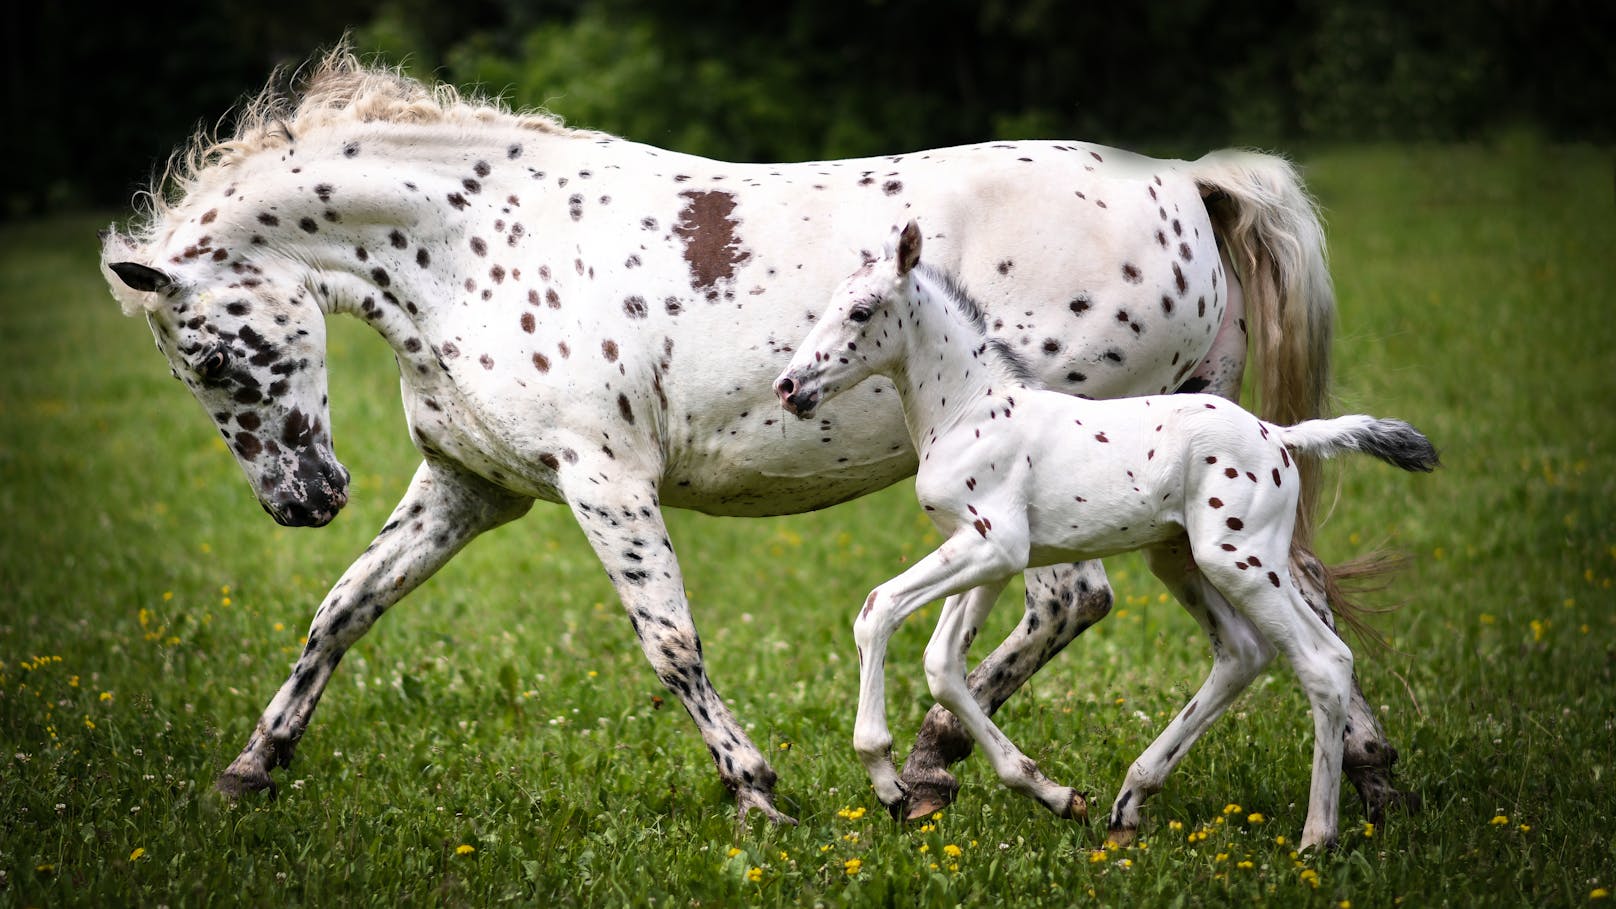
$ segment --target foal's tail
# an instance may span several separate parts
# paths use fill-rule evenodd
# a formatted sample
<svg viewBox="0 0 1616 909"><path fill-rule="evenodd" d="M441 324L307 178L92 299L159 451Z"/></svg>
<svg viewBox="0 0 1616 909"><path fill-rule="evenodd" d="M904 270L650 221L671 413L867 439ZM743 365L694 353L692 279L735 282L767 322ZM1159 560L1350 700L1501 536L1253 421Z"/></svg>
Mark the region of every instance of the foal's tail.
<svg viewBox="0 0 1616 909"><path fill-rule="evenodd" d="M1346 451L1363 452L1409 472L1429 472L1439 465L1439 455L1429 439L1409 424L1396 419L1378 419L1364 415L1349 415L1333 419L1308 421L1278 430L1278 439L1291 451L1326 459Z"/></svg>
<svg viewBox="0 0 1616 909"><path fill-rule="evenodd" d="M1218 239L1237 270L1246 303L1246 323L1252 338L1260 414L1267 420L1286 426L1326 415L1330 405L1330 351L1335 319L1334 290L1328 270L1323 230L1316 207L1292 164L1279 156L1226 149L1209 154L1189 165L1188 174L1200 187ZM1319 482L1317 465L1304 460L1296 539L1304 548L1311 540Z"/></svg>

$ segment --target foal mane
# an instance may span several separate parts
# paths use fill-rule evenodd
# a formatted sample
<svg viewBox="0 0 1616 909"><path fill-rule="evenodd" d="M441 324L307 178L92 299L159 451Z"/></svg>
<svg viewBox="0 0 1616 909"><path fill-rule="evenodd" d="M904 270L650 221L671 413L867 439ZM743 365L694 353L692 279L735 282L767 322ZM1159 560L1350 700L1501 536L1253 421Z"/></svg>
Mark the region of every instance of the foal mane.
<svg viewBox="0 0 1616 909"><path fill-rule="evenodd" d="M231 176L232 168L255 154L288 147L310 130L345 124L444 124L461 127L502 124L554 135L596 135L587 131L567 128L559 117L540 110L512 110L497 97L465 96L454 86L443 83L428 84L404 74L400 68L365 63L353 51L346 36L328 52L293 70L279 66L256 95L241 105L234 117L233 133L222 138L204 127L170 157L163 171L142 195L132 239L142 248L150 243L172 211L189 196Z"/></svg>
<svg viewBox="0 0 1616 909"><path fill-rule="evenodd" d="M954 274L922 262L917 265L917 270L937 288L954 308L981 337L992 356L989 362L996 362L1011 380L1021 385L1036 388L1042 384L1030 364L1006 341L989 335L985 311Z"/></svg>

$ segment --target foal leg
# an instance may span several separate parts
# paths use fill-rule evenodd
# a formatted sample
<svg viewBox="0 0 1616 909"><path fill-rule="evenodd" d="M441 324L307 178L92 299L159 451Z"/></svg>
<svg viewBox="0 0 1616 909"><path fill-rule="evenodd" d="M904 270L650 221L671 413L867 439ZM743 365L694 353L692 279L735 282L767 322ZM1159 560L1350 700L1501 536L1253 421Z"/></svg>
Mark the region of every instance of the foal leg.
<svg viewBox="0 0 1616 909"><path fill-rule="evenodd" d="M1386 736L1375 713L1368 703L1354 674L1344 735L1344 771L1357 791L1367 819L1376 824L1382 823L1387 809L1400 807L1412 813L1419 810L1423 801L1417 792L1397 789L1393 781L1394 767L1400 756ZM1324 566L1313 554L1303 551L1295 556L1292 572L1305 602L1325 626L1335 635L1339 633L1325 595Z"/></svg>
<svg viewBox="0 0 1616 909"><path fill-rule="evenodd" d="M1150 568L1201 626L1212 646L1214 665L1199 691L1132 765L1111 810L1107 839L1122 846L1132 842L1138 833L1142 802L1160 790L1166 779L1198 739L1271 661L1275 652L1257 629L1198 571L1182 543L1149 550L1146 554Z"/></svg>
<svg viewBox="0 0 1616 909"><path fill-rule="evenodd" d="M1382 823L1386 809L1400 807L1416 812L1422 803L1418 793L1396 789L1392 771L1398 759L1398 751L1391 745L1355 678L1352 682L1345 737L1345 773L1357 791L1369 821ZM1246 334L1239 326L1244 314L1240 284L1226 254L1220 251L1228 296L1224 319L1211 349L1181 386L1180 391L1204 391L1238 402L1247 346ZM1333 633L1337 626L1326 596L1322 564L1311 553L1299 552L1293 573L1310 608Z"/></svg>
<svg viewBox="0 0 1616 909"><path fill-rule="evenodd" d="M975 701L990 717L1028 679L1076 637L1108 615L1114 599L1099 560L1073 564L1052 566L1026 571L1025 615L1014 631L972 670L967 681ZM949 805L957 795L958 781L946 768L970 755L973 739L953 713L939 704L931 708L904 765L901 780L909 796L909 819L925 817Z"/></svg>
<svg viewBox="0 0 1616 909"><path fill-rule="evenodd" d="M702 645L686 599L682 577L660 510L654 481L613 472L610 483L593 484L588 479L602 475L601 465L585 459L576 464L576 472L562 475L564 491L578 523L614 585L644 653L662 684L678 698L696 724L725 786L736 795L739 822L755 809L775 823L793 824L797 821L775 809L773 789L777 775L710 682L703 663ZM568 484L571 475L583 478L581 482Z"/></svg>
<svg viewBox="0 0 1616 909"><path fill-rule="evenodd" d="M965 654L1007 580L973 590L947 602L925 654L925 669L931 693L982 746L988 759L1003 782L1012 789L1035 800L1061 818L1087 819L1086 799L1074 789L1056 784L1042 774L1035 763L1018 749L991 720L967 686L965 672Z"/></svg>
<svg viewBox="0 0 1616 909"><path fill-rule="evenodd" d="M523 515L531 505L531 500L510 494L468 474L422 462L407 491L376 538L331 589L314 616L303 651L290 676L264 711L247 745L216 781L216 789L232 799L250 791L277 791L269 772L278 767L287 767L330 678L341 658L388 608L432 575L466 544L485 531Z"/></svg>
<svg viewBox="0 0 1616 909"><path fill-rule="evenodd" d="M878 799L895 813L905 804L906 792L891 763L891 734L887 724L884 688L884 664L888 640L905 618L924 604L989 583L997 593L1004 581L1025 561L1024 534L1019 551L1014 553L981 537L969 526L951 535L942 545L895 578L871 591L853 626L860 659L860 690L853 746L873 784ZM1014 540L1015 535L995 527L994 539ZM944 605L958 607L960 597Z"/></svg>

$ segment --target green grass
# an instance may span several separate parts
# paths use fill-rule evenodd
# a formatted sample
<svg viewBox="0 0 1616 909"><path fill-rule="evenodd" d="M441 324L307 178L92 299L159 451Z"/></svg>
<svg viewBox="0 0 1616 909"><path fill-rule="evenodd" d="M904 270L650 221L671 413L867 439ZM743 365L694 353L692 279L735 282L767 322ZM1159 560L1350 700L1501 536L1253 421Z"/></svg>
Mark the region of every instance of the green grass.
<svg viewBox="0 0 1616 909"><path fill-rule="evenodd" d="M1320 547L1334 560L1384 544L1413 557L1390 593L1404 608L1379 620L1395 651L1360 655L1360 679L1402 755L1400 781L1424 794L1426 809L1370 831L1344 788L1342 848L1296 864L1312 742L1305 701L1283 665L1266 674L1194 751L1147 810L1144 847L1097 853L1101 830L1060 822L998 786L980 759L963 765L963 800L932 825L898 829L878 809L849 747L856 682L849 620L866 592L925 549L926 532L905 486L809 517L749 521L670 515L714 679L780 771L782 805L802 826L740 829L691 724L644 664L602 572L562 508L545 507L479 541L393 613L346 658L274 802L221 803L209 789L284 676L317 601L382 521L413 470L388 352L356 323L332 326L334 424L356 498L340 521L318 532L279 529L260 512L208 421L162 363L142 322L120 317L94 267L94 220L65 219L0 228L0 887L0 905L363 904L708 906L885 903L909 906L1272 903L1285 906L1582 905L1616 885L1616 592L1616 242L1609 151L1515 143L1484 147L1379 147L1317 154L1304 163L1327 214L1342 315L1336 368L1342 407L1410 418L1443 447L1446 469L1423 478L1360 462L1343 469ZM1119 606L1004 709L1004 726L1048 772L1109 802L1128 764L1199 683L1210 661L1196 629L1129 557L1111 565ZM890 662L892 722L902 744L928 705L919 661L933 610L898 636ZM1006 600L994 628L1007 631L1019 609Z"/></svg>

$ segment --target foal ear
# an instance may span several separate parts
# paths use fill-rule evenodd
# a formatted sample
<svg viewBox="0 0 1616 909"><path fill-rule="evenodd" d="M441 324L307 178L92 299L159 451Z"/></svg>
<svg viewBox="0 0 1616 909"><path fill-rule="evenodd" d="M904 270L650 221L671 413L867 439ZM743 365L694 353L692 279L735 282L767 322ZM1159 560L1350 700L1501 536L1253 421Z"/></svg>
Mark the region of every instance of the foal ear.
<svg viewBox="0 0 1616 909"><path fill-rule="evenodd" d="M130 289L147 293L156 293L164 291L173 286L174 282L172 278L162 271L148 266L133 262L119 262L109 264L108 268Z"/></svg>
<svg viewBox="0 0 1616 909"><path fill-rule="evenodd" d="M902 230L899 239L897 253L898 275L906 275L918 265L922 242L921 234L916 221L910 220Z"/></svg>

